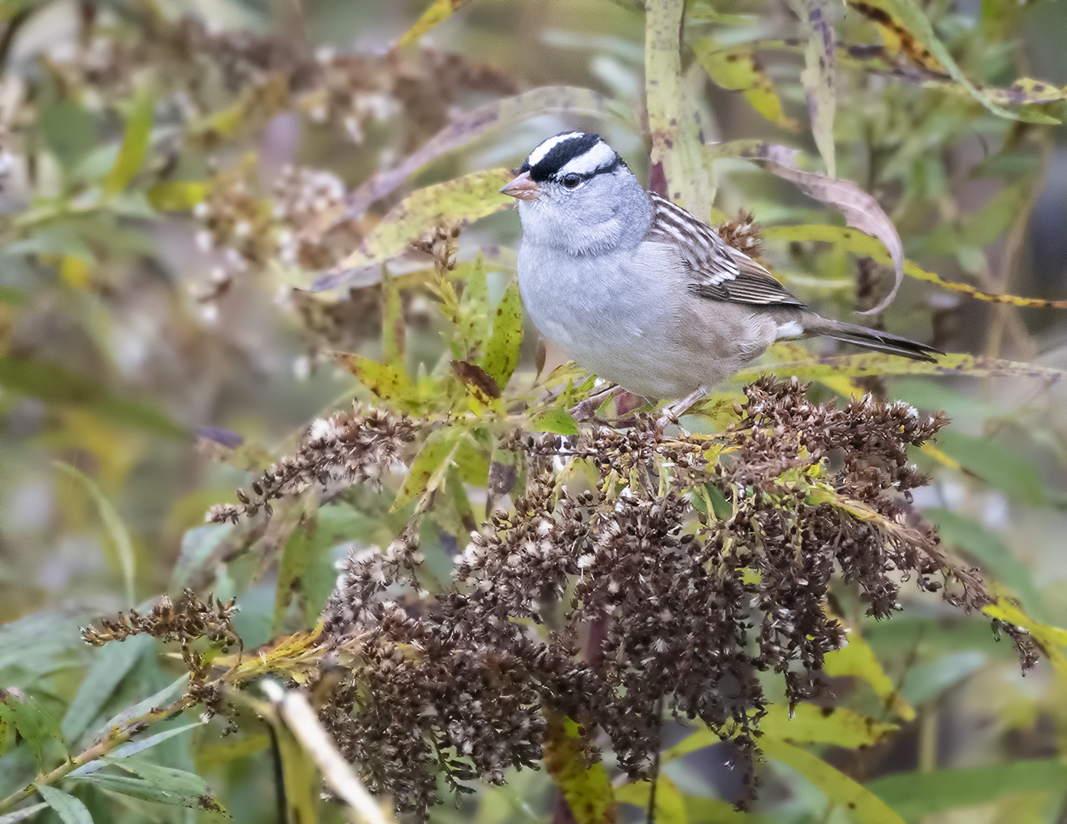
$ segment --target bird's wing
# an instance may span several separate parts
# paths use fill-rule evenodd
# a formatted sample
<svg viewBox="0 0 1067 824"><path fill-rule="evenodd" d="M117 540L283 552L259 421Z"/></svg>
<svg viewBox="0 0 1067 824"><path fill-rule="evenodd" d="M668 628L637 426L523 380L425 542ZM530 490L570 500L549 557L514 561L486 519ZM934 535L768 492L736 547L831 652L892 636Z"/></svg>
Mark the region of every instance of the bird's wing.
<svg viewBox="0 0 1067 824"><path fill-rule="evenodd" d="M681 207L652 192L653 217L646 237L647 241L671 244L678 247L689 270L689 290L695 294L709 299L750 304L804 306L768 270L743 253L727 245L711 227L700 221Z"/></svg>

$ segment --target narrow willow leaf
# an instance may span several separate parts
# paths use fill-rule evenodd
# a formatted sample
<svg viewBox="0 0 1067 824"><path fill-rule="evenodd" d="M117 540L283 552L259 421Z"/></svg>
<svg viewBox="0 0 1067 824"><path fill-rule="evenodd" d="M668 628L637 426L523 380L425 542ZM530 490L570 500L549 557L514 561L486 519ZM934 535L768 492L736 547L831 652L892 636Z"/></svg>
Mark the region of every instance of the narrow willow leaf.
<svg viewBox="0 0 1067 824"><path fill-rule="evenodd" d="M849 180L834 180L820 174L802 170L793 162L797 151L773 144L764 144L758 151L747 150L741 155L759 161L771 172L794 183L809 196L835 207L845 216L847 224L880 241L888 252L894 266L895 278L894 285L889 294L874 308L858 314L869 314L883 311L892 301L903 278L905 262L902 242L896 229L875 198Z"/></svg>
<svg viewBox="0 0 1067 824"><path fill-rule="evenodd" d="M437 487L458 445L460 434L455 427L448 427L434 432L429 436L411 466L405 483L397 494L390 511L395 512L426 493L431 492Z"/></svg>
<svg viewBox="0 0 1067 824"><path fill-rule="evenodd" d="M117 159L103 182L103 193L105 197L111 197L123 191L143 165L148 149L153 118L154 98L147 89L143 88L134 96L122 144Z"/></svg>
<svg viewBox="0 0 1067 824"><path fill-rule="evenodd" d="M952 354L939 357L937 363L919 362L891 355L871 354L825 358L815 362L809 360L749 367L739 371L734 379L742 382L754 379L765 372L794 376L801 380L815 380L823 382L835 377L864 377L876 375L951 375L955 376L1029 378L1057 381L1067 378L1067 371L1038 365L965 354Z"/></svg>
<svg viewBox="0 0 1067 824"><path fill-rule="evenodd" d="M807 35L807 45L805 49L805 68L801 74L801 81L805 89L814 140L825 163L829 178L836 178L835 142L833 129L836 110L836 53L831 0L792 0L793 8L802 21Z"/></svg>
<svg viewBox="0 0 1067 824"><path fill-rule="evenodd" d="M773 738L760 738L760 747L766 755L793 768L826 794L829 800L849 810L852 818L861 824L904 824L903 819L880 798L865 787L834 768L816 756L802 749Z"/></svg>
<svg viewBox="0 0 1067 824"><path fill-rule="evenodd" d="M875 25L885 45L881 51L885 51L887 63L895 63L897 55L904 55L907 59L905 63L910 62L930 72L944 72L944 67L938 59L882 5L874 5L856 0L849 0L849 5L866 17Z"/></svg>
<svg viewBox="0 0 1067 824"><path fill-rule="evenodd" d="M202 811L229 819L230 815L215 798L210 789L201 777L190 772L145 762L107 757L102 759L109 765L117 768L128 775L119 775L98 771L78 778L101 788L143 800Z"/></svg>
<svg viewBox="0 0 1067 824"><path fill-rule="evenodd" d="M906 721L914 720L916 713L901 697L892 681L885 672L871 648L854 628L848 635L848 642L846 646L826 654L824 664L824 672L831 677L857 677L865 681L871 686L883 705Z"/></svg>
<svg viewBox="0 0 1067 824"><path fill-rule="evenodd" d="M271 742L269 735L262 733L244 737L238 740L225 741L205 747L195 754L196 772L201 773L209 772L235 760L242 759L267 749Z"/></svg>
<svg viewBox="0 0 1067 824"><path fill-rule="evenodd" d="M178 678L170 684L152 695L121 711L101 725L91 737L92 742L101 740L117 727L121 727L129 722L151 714L154 709L164 706L182 690L189 680L189 675L185 674ZM73 777L82 771L82 766L68 777Z"/></svg>
<svg viewBox="0 0 1067 824"><path fill-rule="evenodd" d="M92 824L93 820L89 811L81 801L75 797L54 787L46 785L41 785L36 788L41 796L58 816L64 824Z"/></svg>
<svg viewBox="0 0 1067 824"><path fill-rule="evenodd" d="M11 391L30 396L49 403L74 406L85 408L102 418L121 424L170 437L182 438L188 436L188 431L154 409L115 395L98 382L54 364L20 358L0 357L0 386Z"/></svg>
<svg viewBox="0 0 1067 824"><path fill-rule="evenodd" d="M578 434L578 427L576 421L565 409L552 408L535 414L531 420L528 428L533 431L546 432L569 436Z"/></svg>
<svg viewBox="0 0 1067 824"><path fill-rule="evenodd" d="M349 371L372 392L383 400L399 404L414 400L416 392L415 388L406 372L392 366L381 364L356 354L333 352L329 355L335 362Z"/></svg>
<svg viewBox="0 0 1067 824"><path fill-rule="evenodd" d="M434 0L431 4L419 18L401 37L397 42L397 46L402 46L417 42L421 37L456 11L467 5L472 0Z"/></svg>
<svg viewBox="0 0 1067 824"><path fill-rule="evenodd" d="M783 227L767 227L763 233L765 239L786 242L825 242L837 245L854 254L868 256L880 263L886 264L892 261L886 248L874 238L840 227L812 225ZM968 295L980 300L1019 306L1050 308L1067 308L1067 300L1058 301L998 294L981 290L967 284L955 283L942 280L938 275L924 270L910 260L904 260L904 274L922 281L934 283L946 289Z"/></svg>
<svg viewBox="0 0 1067 824"><path fill-rule="evenodd" d="M1000 489L1019 502L1034 506L1041 506L1046 498L1044 484L1035 468L1015 451L984 437L967 435L950 429L938 434L938 445L944 452L957 461L966 470L984 479L991 485Z"/></svg>
<svg viewBox="0 0 1067 824"><path fill-rule="evenodd" d="M47 740L54 739L63 744L63 738L60 726L52 716L31 696L20 699L12 693L0 690L0 718L5 721L9 729L14 727L30 749L39 773L44 771L44 747Z"/></svg>
<svg viewBox="0 0 1067 824"><path fill-rule="evenodd" d="M942 814L958 808L972 807L996 801L1012 794L1027 793L1048 793L1056 796L1057 803L1062 799L1063 787L1067 785L1067 765L1060 759L1018 761L988 766L961 769L941 770L925 773L905 773L878 779L865 786L890 806L905 820L911 822Z"/></svg>
<svg viewBox="0 0 1067 824"><path fill-rule="evenodd" d="M32 817L41 811L49 808L47 801L42 803L34 804L11 813L0 815L0 824L16 824Z"/></svg>
<svg viewBox="0 0 1067 824"><path fill-rule="evenodd" d="M480 365L499 387L504 388L518 365L523 335L522 304L517 277L507 287L497 307L493 322L492 332L485 351L485 355L480 359Z"/></svg>
<svg viewBox="0 0 1067 824"><path fill-rule="evenodd" d="M800 126L798 122L784 113L781 102L768 75L764 69L751 44L722 47L712 38L699 38L692 43L692 49L697 60L715 83L725 89L740 92L751 106L764 117L775 124L791 130L799 130Z"/></svg>
<svg viewBox="0 0 1067 824"><path fill-rule="evenodd" d="M56 461L54 466L79 481L84 487L94 501L109 537L114 547L125 582L127 603L132 606L135 602L135 559L131 540L121 517L94 481L71 465Z"/></svg>
<svg viewBox="0 0 1067 824"><path fill-rule="evenodd" d="M154 638L143 635L129 638L121 643L109 644L98 650L94 661L73 699L63 719L62 728L65 738L74 743L97 715L117 687L138 662L154 645Z"/></svg>
<svg viewBox="0 0 1067 824"><path fill-rule="evenodd" d="M616 820L616 806L611 783L605 767L601 762L589 763L586 748L582 745L580 729L574 721L551 710L545 709L547 724L544 747L544 765L560 793L567 802L577 824L606 824Z"/></svg>
<svg viewBox="0 0 1067 824"><path fill-rule="evenodd" d="M929 20L915 0L868 0L869 5L886 11L899 21L903 27L915 37L942 65L947 73L967 90L975 99L992 112L1008 119L1020 119L1018 115L994 103L966 77L943 42L937 37Z"/></svg>
<svg viewBox="0 0 1067 824"><path fill-rule="evenodd" d="M410 243L440 221L472 221L501 210L511 204L512 200L498 190L513 177L510 169L495 169L470 174L414 192L387 214L367 236L359 248L337 266L319 276L309 287L311 291L323 291L343 285L364 286L379 282L381 275L380 264L404 252Z"/></svg>
<svg viewBox="0 0 1067 824"><path fill-rule="evenodd" d="M687 809L682 796L677 787L667 776L662 774L657 777L655 785L655 802L652 820L665 824L686 824L689 820ZM615 801L636 805L647 811L651 798L652 783L647 781L629 783L615 789Z"/></svg>
<svg viewBox="0 0 1067 824"><path fill-rule="evenodd" d="M664 189L660 192L704 221L711 216L714 197L714 183L709 161L703 149L696 109L686 94L683 79L679 41L685 0L650 0L646 5L645 59L647 108L652 141L651 160L653 167L652 188L656 188L656 168L662 169Z"/></svg>
<svg viewBox="0 0 1067 824"><path fill-rule="evenodd" d="M320 786L321 782L312 759L292 733L279 721L275 725L274 740L281 763L288 811L287 820L295 822L317 822L321 791Z"/></svg>
<svg viewBox="0 0 1067 824"><path fill-rule="evenodd" d="M304 575L313 562L313 551L316 547L314 539L318 523L316 506L312 504L307 507L301 521L286 541L279 567L271 632L272 638L280 633L290 602L294 596L301 593Z"/></svg>
<svg viewBox="0 0 1067 824"><path fill-rule="evenodd" d="M584 88L565 86L549 86L530 90L516 96L494 101L468 112L459 115L418 150L391 169L377 173L353 193L345 210L345 217L358 219L376 201L391 193L406 179L430 162L447 153L470 143L491 131L513 127L530 118L550 114L565 116L587 116L605 120L613 114L624 115L624 110L612 105L610 101L597 92Z"/></svg>
<svg viewBox="0 0 1067 824"><path fill-rule="evenodd" d="M206 723L206 720L196 720L151 736L126 743L118 747L109 753L109 758L125 758L150 749ZM107 764L103 761L97 760L86 763L67 776L71 778L80 778L91 774L101 769Z"/></svg>
<svg viewBox="0 0 1067 824"><path fill-rule="evenodd" d="M761 741L765 740L768 736L792 743L819 743L851 748L871 746L900 729L894 724L881 722L865 717L845 708L819 707L812 704L802 703L796 706L791 715L788 707L777 703L769 707L767 715L760 721Z"/></svg>

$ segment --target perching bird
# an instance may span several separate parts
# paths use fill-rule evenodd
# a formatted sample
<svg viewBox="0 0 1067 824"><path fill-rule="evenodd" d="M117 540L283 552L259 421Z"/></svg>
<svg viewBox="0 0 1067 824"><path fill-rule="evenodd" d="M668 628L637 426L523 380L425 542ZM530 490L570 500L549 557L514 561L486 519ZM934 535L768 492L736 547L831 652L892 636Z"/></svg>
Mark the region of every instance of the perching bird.
<svg viewBox="0 0 1067 824"><path fill-rule="evenodd" d="M716 231L664 197L645 191L622 158L597 135L568 131L545 140L528 155L517 177L500 190L517 199L523 234L518 260L519 287L527 310L541 333L581 366L637 395L658 399L685 399L675 406L680 412L760 355L775 341L824 335L880 351L931 362L937 349L911 340L819 316L790 294L769 271L745 254L725 244Z"/></svg>

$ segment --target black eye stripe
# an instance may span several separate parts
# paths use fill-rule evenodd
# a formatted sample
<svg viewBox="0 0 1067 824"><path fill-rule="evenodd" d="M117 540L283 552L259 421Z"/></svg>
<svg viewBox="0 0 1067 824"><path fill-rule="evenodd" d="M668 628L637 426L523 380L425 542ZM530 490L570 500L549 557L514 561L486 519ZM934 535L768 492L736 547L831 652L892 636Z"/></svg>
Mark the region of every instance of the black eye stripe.
<svg viewBox="0 0 1067 824"><path fill-rule="evenodd" d="M607 165L598 168L591 172L583 173L571 172L561 175L558 173L552 177L560 182L571 175L577 176L582 182L587 181L596 176L612 172L616 170L621 166L626 166L620 157L616 155L614 161ZM537 179L531 172L531 178Z"/></svg>

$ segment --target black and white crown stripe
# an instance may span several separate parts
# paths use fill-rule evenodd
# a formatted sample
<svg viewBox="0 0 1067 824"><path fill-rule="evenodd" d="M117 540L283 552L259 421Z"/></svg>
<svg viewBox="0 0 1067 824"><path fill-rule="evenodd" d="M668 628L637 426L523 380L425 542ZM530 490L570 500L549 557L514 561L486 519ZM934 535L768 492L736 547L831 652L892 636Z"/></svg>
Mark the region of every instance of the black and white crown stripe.
<svg viewBox="0 0 1067 824"><path fill-rule="evenodd" d="M665 242L679 247L688 266L692 280L688 288L696 294L711 299L763 305L780 305L801 306L805 305L786 290L772 274L746 255L728 246L711 227L699 220L683 208L654 193L649 193L654 213L645 239L654 242Z"/></svg>
<svg viewBox="0 0 1067 824"><path fill-rule="evenodd" d="M576 174L583 178L614 170L624 164L618 154L600 139L598 135L579 132L570 132L557 135L545 140L532 151L519 171L528 172L535 182L542 182L551 178L560 179L569 174Z"/></svg>

